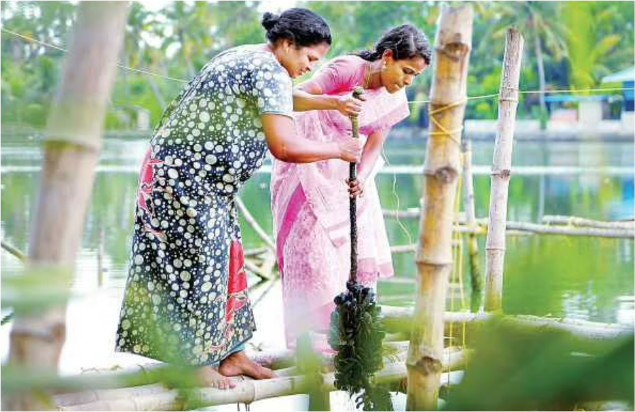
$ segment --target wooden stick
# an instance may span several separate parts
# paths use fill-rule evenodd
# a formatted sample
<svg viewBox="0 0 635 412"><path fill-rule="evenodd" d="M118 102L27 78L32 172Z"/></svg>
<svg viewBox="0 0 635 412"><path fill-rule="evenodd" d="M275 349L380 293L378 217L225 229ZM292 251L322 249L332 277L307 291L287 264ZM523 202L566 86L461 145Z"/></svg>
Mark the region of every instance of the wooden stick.
<svg viewBox="0 0 635 412"><path fill-rule="evenodd" d="M506 229L546 235L580 236L587 237L595 237L614 238L633 239L635 236L635 230L617 229L583 228L552 226L538 224L526 222L507 222ZM485 220L479 220L479 225L485 224Z"/></svg>
<svg viewBox="0 0 635 412"><path fill-rule="evenodd" d="M261 267L257 266L256 264L247 259L244 262L245 268L247 269L262 279L267 281L272 279L271 273L267 273L263 271Z"/></svg>
<svg viewBox="0 0 635 412"><path fill-rule="evenodd" d="M396 254L407 253L411 253L416 252L417 245L415 244L410 244L408 245L401 245L391 246L390 249L391 253ZM452 241L452 246L454 247L458 247L460 243L455 240Z"/></svg>
<svg viewBox="0 0 635 412"><path fill-rule="evenodd" d="M473 12L470 4L456 8L444 7L441 12L435 41L434 78L431 92L430 115L431 124L424 168L424 192L423 211L420 222L418 249L415 260L418 268L418 282L411 342L407 364L408 372L407 410L429 410L437 408L437 403L443 344L443 320L446 292L452 267L452 240L455 200L460 169L460 141L467 94L467 75L471 45Z"/></svg>
<svg viewBox="0 0 635 412"><path fill-rule="evenodd" d="M246 207L240 198L241 197L235 196L235 202L244 218L256 233L264 242L267 247L274 253L276 253L276 249L275 244L266 231L265 232Z"/></svg>
<svg viewBox="0 0 635 412"><path fill-rule="evenodd" d="M549 215L545 215L542 220L542 223L549 225L565 225L612 229L620 229L631 230L635 229L635 221L599 221L573 216Z"/></svg>
<svg viewBox="0 0 635 412"><path fill-rule="evenodd" d="M383 216L385 217L401 219L405 219L418 220L420 217L420 208L411 208L405 211L395 210L390 210L386 209L382 210Z"/></svg>
<svg viewBox="0 0 635 412"><path fill-rule="evenodd" d="M271 250L270 249L269 247L258 247L260 248L249 249L251 250L246 250L244 254L245 258L255 258Z"/></svg>
<svg viewBox="0 0 635 412"><path fill-rule="evenodd" d="M491 186L488 233L486 243L486 256L485 309L489 311L502 311L502 296L504 263L506 244L506 238L505 234L507 218L508 190L511 173L512 152L516 113L518 102L518 89L524 40L522 34L514 29L509 29L507 33L501 83L499 91L499 113L492 171L491 176Z"/></svg>
<svg viewBox="0 0 635 412"><path fill-rule="evenodd" d="M9 244L3 240L2 239L1 244L2 248L12 255L18 259L23 262L25 262L27 258L26 254L25 254L17 248Z"/></svg>
<svg viewBox="0 0 635 412"><path fill-rule="evenodd" d="M473 182L472 165L472 156L471 139L464 136L462 141L463 167L464 201L465 216L468 228L476 227L476 219ZM467 241L472 293L471 294L471 309L474 313L479 309L481 301L482 289L482 274L479 254L478 241L475 233L469 233Z"/></svg>

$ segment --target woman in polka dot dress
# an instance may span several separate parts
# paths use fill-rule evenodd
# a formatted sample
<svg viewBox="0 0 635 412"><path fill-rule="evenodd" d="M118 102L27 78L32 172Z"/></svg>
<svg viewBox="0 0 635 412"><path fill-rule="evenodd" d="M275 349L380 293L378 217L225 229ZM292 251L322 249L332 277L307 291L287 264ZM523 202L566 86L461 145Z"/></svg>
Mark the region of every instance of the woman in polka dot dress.
<svg viewBox="0 0 635 412"><path fill-rule="evenodd" d="M214 57L190 83L166 112L152 139L141 170L130 269L117 332L116 351L133 353L175 364L201 366L200 375L204 383L220 388L234 387L227 377L242 374L259 379L272 377L272 371L255 363L244 355L244 345L252 336L255 324L247 289L243 251L234 197L244 183L261 166L268 147L276 158L289 162L310 162L334 158L350 161L359 161L362 146L354 139L333 143L314 142L294 135L292 79L311 70L329 49L331 41L330 29L321 17L305 9L289 9L279 16L265 13L262 23L267 31L268 44L235 47Z"/></svg>

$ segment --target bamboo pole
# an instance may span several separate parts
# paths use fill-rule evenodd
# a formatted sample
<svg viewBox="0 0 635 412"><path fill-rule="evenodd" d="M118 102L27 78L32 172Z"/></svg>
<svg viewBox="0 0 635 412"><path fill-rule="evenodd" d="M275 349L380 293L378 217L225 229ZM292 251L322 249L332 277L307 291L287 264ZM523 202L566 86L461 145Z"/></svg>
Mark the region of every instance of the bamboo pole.
<svg viewBox="0 0 635 412"><path fill-rule="evenodd" d="M476 226L476 219L474 195L472 167L472 151L471 138L463 136L462 144L464 199L464 203L465 215L468 228L472 228ZM470 302L472 311L477 312L481 304L482 288L482 275L477 238L475 233L468 233L467 244L471 282L471 290L472 290Z"/></svg>
<svg viewBox="0 0 635 412"><path fill-rule="evenodd" d="M486 258L485 311L502 311L503 274L506 243L505 235L507 216L508 190L511 173L512 152L516 113L518 102L518 89L524 40L522 34L514 29L509 29L507 33L502 76L499 94L499 113L492 171L491 176L491 186L488 233L486 243Z"/></svg>
<svg viewBox="0 0 635 412"><path fill-rule="evenodd" d="M407 410L421 410L436 409L437 403L443 344L443 320L446 292L452 267L452 229L454 218L454 206L460 166L460 139L467 94L467 73L471 45L473 12L470 4L455 8L443 7L439 20L435 43L434 78L431 94L430 115L431 124L424 167L425 195L420 223L419 245L415 259L418 268L419 280L417 287L414 320L407 364L408 373Z"/></svg>
<svg viewBox="0 0 635 412"><path fill-rule="evenodd" d="M268 248L275 254L276 252L276 247L274 242L271 238L266 232L258 223L242 201L237 195L235 198L235 202L244 218L256 233L263 241Z"/></svg>
<svg viewBox="0 0 635 412"><path fill-rule="evenodd" d="M115 77L117 57L122 44L128 6L128 2L81 2L68 56L65 60L61 84L48 121L45 143L39 200L30 238L29 268L46 267L51 269L51 276L70 279L77 250L81 242L85 214L91 195L95 168L98 162L106 107ZM37 314L16 314L10 337L9 365L55 371L65 336L65 303ZM31 410L45 407L40 398L28 393L19 393L9 399L3 396L3 409Z"/></svg>
<svg viewBox="0 0 635 412"><path fill-rule="evenodd" d="M566 225L586 227L609 229L620 229L631 230L635 229L635 221L599 221L573 216L549 215L545 215L542 220L542 223L549 225Z"/></svg>
<svg viewBox="0 0 635 412"><path fill-rule="evenodd" d="M320 388L311 388L310 384L316 380L304 375L288 375L289 370L278 375L286 375L266 380L252 380L240 377L234 378L237 388L225 390L209 388L194 388L188 392L197 407L202 407L238 403L249 403L269 398L307 393L317 389L326 393L336 390L334 384L335 372L321 373L318 381L322 383ZM57 395L54 398L58 410L136 410L181 410L185 405L177 389L169 389L160 384L151 384L137 387L90 391ZM403 360L407 357L405 353L391 359L386 359L383 367L375 376L375 382L380 384L402 381L408 374ZM461 351L449 350L442 354L442 370L448 372L460 369L465 365L474 352L467 350ZM440 375L441 382L447 380L446 376Z"/></svg>

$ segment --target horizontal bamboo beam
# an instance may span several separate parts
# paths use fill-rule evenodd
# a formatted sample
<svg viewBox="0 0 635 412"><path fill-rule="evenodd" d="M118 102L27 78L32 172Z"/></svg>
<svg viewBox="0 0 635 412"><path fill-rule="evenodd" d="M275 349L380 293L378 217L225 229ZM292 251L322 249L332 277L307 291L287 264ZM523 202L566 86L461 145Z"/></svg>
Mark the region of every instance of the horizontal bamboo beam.
<svg viewBox="0 0 635 412"><path fill-rule="evenodd" d="M70 394L56 395L54 400L58 410L76 411L109 410L180 410L185 406L178 389L169 389L160 384L151 384L138 387L91 391ZM211 388L198 388L187 390L192 402L198 407L202 407L238 403L250 403L260 400L276 397L308 393L311 385L315 381L303 375L287 376L291 369L283 372L277 371L278 377L266 380L253 380L241 377L235 379L236 387L232 389L222 390ZM375 375L375 383L387 383L400 381L406 378L405 352L396 357L385 359L384 368ZM447 350L444 357L443 370L449 372L462 368L473 353L468 351ZM320 374L321 390L326 392L336 390L334 383L336 375L332 372ZM441 375L442 384L450 379L448 375Z"/></svg>
<svg viewBox="0 0 635 412"><path fill-rule="evenodd" d="M599 222L594 226L587 220L587 225L577 225L581 227L544 224L525 222L507 221L506 225L507 235L533 234L548 235L575 236L614 238L635 239L635 225L628 226L627 224L609 225L616 222ZM474 225L467 225L464 219L459 219L458 231L461 233L473 233L479 235L487 235L488 219L477 219ZM410 216L414 219L418 219L419 211L408 211L401 216ZM406 246L395 247L396 253L403 253L411 251L407 247ZM384 210L384 216L391 216L391 214L387 214ZM455 224L452 230L458 230ZM607 223L603 227L601 223Z"/></svg>
<svg viewBox="0 0 635 412"><path fill-rule="evenodd" d="M564 225L599 228L612 229L622 229L631 230L635 229L635 221L632 220L628 221L599 221L573 216L551 215L545 215L542 220L542 224L553 225Z"/></svg>
<svg viewBox="0 0 635 412"><path fill-rule="evenodd" d="M578 339L582 343L589 343L592 349L594 342L600 343L606 341L628 337L633 335L634 331L632 326L612 323L604 323L562 318L548 318L524 315L508 315L495 318L500 322L538 331L559 331L569 333L573 339ZM462 328L456 327L465 324L468 328L468 333L494 319L495 315L482 312L478 313L460 312L445 312L444 319L447 328L451 324L456 332ZM386 329L390 332L396 332L410 330L413 312L412 308L402 307L397 307L382 305L382 312Z"/></svg>
<svg viewBox="0 0 635 412"><path fill-rule="evenodd" d="M295 351L284 349L279 350L265 351L247 351L247 356L255 362L261 365L274 370L278 370L294 366L296 361L295 356ZM138 373L142 373L151 374L160 369L167 368L167 364L159 362L153 362L131 366L126 368L115 367L106 369L90 369L83 372L80 376L91 377L95 376L106 377L111 377L116 380L120 376L129 376ZM399 353L407 349L408 345L407 341L384 342L385 351ZM328 366L333 364L333 355L326 354L321 356L323 364Z"/></svg>
<svg viewBox="0 0 635 412"><path fill-rule="evenodd" d="M631 229L619 229L586 228L581 228L543 225L525 222L510 222L508 221L506 226L508 230L524 231L538 234L551 235L577 236L590 237L621 238L635 240L635 230ZM479 225L483 225L483 221L479 221Z"/></svg>

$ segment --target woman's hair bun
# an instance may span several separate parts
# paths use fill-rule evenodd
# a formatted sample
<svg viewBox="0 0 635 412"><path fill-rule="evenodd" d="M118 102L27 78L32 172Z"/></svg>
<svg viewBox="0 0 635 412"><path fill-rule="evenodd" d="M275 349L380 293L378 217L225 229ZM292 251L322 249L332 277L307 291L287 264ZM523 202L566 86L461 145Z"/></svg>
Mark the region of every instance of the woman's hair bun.
<svg viewBox="0 0 635 412"><path fill-rule="evenodd" d="M279 20L280 16L271 13L269 12L265 12L263 16L261 24L267 31L271 30Z"/></svg>

